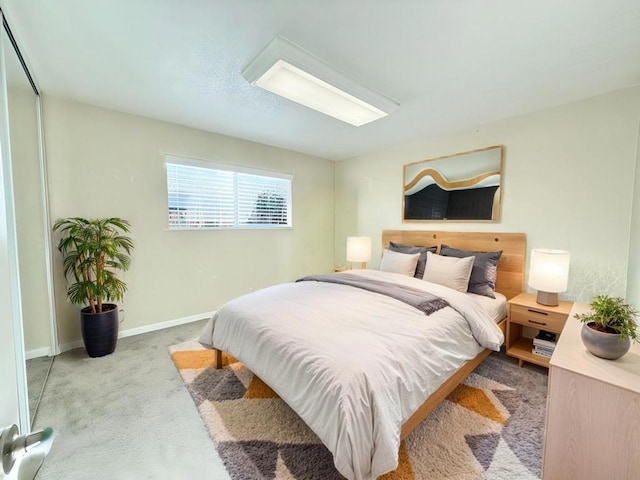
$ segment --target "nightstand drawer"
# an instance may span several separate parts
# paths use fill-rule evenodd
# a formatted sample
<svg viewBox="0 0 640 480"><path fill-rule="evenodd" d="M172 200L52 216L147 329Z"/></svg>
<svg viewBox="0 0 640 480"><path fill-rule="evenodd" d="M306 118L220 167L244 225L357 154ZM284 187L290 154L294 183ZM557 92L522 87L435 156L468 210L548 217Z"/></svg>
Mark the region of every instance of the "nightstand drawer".
<svg viewBox="0 0 640 480"><path fill-rule="evenodd" d="M545 311L534 307L528 307L516 305L511 305L510 312L510 320L511 322L536 328L556 332L561 332L567 319L567 315L559 313Z"/></svg>

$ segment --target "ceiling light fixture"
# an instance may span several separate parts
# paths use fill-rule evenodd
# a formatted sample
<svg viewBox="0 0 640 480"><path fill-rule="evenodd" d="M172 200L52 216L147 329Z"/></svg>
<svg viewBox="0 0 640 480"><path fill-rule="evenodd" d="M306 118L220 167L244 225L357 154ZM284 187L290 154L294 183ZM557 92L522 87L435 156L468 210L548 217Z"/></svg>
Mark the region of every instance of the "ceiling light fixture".
<svg viewBox="0 0 640 480"><path fill-rule="evenodd" d="M339 73L319 58L282 37L278 36L241 72L245 79L252 84L310 108L356 126L360 126L386 116L398 107L397 103L390 99L372 91Z"/></svg>

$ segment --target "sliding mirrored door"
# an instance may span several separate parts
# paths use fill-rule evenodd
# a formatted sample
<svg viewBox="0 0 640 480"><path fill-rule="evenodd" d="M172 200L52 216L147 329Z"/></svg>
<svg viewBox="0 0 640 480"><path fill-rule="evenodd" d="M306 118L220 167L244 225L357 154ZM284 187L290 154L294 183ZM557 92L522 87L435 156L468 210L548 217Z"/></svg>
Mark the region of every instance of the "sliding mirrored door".
<svg viewBox="0 0 640 480"><path fill-rule="evenodd" d="M39 93L7 23L3 23L2 46L4 54L4 75L6 87L6 114L8 118L8 139L17 244L17 253L22 321L22 345L15 345L24 349L28 363L27 379L30 416L33 420L44 383L48 374L52 354L56 353L54 313L51 293L49 236L44 165L42 154Z"/></svg>
<svg viewBox="0 0 640 480"><path fill-rule="evenodd" d="M26 397L26 381L22 335L19 282L17 263L14 208L10 161L6 88L4 72L4 47L0 41L0 382L0 428L14 423L19 424L22 429L28 428L29 416ZM4 18L0 10L0 19Z"/></svg>

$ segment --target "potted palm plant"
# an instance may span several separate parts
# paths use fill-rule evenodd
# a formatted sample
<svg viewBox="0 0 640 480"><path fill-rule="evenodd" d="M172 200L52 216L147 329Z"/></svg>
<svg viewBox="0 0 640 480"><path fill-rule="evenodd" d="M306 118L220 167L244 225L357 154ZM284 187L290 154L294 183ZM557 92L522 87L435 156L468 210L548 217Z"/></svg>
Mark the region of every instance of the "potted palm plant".
<svg viewBox="0 0 640 480"><path fill-rule="evenodd" d="M582 340L588 350L593 354L599 357L612 360L619 358L628 352L631 344L631 340L640 341L636 320L637 312L633 307L625 303L622 298L605 295L597 295L591 304L592 311L584 314L577 314L576 318L584 323L581 333Z"/></svg>
<svg viewBox="0 0 640 480"><path fill-rule="evenodd" d="M67 295L74 304L85 306L81 310L81 327L84 344L90 357L98 357L110 354L115 350L118 332L118 308L116 304L107 302L122 300L127 285L117 277L117 271L128 271L131 261L129 256L133 247L133 241L124 234L129 232L130 223L120 218L87 219L78 217L57 220L52 229L61 233L58 249L63 256L64 273L68 283Z"/></svg>

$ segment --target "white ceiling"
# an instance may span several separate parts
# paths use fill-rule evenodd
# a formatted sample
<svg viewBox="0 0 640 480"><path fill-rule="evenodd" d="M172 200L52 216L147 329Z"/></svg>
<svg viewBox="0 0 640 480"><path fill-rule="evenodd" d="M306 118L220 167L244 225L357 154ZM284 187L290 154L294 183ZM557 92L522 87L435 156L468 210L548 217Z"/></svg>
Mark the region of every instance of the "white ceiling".
<svg viewBox="0 0 640 480"><path fill-rule="evenodd" d="M640 83L640 0L223 0L28 0L2 0L2 4L44 94L49 94L337 160L344 159L384 147L542 109ZM388 117L356 128L249 85L240 74L243 68L278 34L286 37L359 82L399 102L400 107Z"/></svg>

